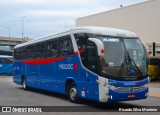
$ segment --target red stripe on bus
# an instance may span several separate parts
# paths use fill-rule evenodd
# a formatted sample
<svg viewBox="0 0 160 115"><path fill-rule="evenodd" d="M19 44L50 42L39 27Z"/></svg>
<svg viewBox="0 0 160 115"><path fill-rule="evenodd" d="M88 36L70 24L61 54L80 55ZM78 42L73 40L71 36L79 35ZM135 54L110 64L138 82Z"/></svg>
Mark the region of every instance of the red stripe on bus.
<svg viewBox="0 0 160 115"><path fill-rule="evenodd" d="M77 55L78 54L78 50L77 52L74 52L74 55Z"/></svg>
<svg viewBox="0 0 160 115"><path fill-rule="evenodd" d="M46 59L42 59L30 60L22 60L23 63L28 64L36 65L39 64L47 64L59 61L66 59L64 58L50 58Z"/></svg>
<svg viewBox="0 0 160 115"><path fill-rule="evenodd" d="M79 53L81 53L85 52L85 50L79 50ZM77 55L78 53L78 51L73 53L75 54L73 55Z"/></svg>
<svg viewBox="0 0 160 115"><path fill-rule="evenodd" d="M51 58L43 59L29 60L22 60L23 63L28 64L36 65L39 64L47 64L59 61L66 59L66 57L62 57L64 58ZM79 51L80 53L85 52L85 50L81 50ZM74 52L74 55L77 55L78 54L78 50L77 52Z"/></svg>

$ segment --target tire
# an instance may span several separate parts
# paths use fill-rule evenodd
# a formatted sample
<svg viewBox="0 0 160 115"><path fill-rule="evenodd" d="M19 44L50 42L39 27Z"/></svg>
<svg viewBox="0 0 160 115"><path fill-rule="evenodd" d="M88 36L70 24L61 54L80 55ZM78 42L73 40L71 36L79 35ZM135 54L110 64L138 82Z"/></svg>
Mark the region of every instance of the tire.
<svg viewBox="0 0 160 115"><path fill-rule="evenodd" d="M71 85L69 85L67 89L68 89L67 93L68 92L67 94L69 99L72 103L77 103L79 99L78 98L78 94L76 86L73 82Z"/></svg>
<svg viewBox="0 0 160 115"><path fill-rule="evenodd" d="M23 78L22 81L22 86L24 90L27 90L28 88L26 84L26 78Z"/></svg>

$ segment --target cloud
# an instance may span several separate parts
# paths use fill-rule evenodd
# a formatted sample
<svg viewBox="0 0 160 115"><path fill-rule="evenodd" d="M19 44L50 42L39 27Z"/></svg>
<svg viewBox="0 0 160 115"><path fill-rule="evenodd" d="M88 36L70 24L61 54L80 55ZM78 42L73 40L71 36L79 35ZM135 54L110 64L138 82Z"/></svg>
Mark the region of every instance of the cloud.
<svg viewBox="0 0 160 115"><path fill-rule="evenodd" d="M103 11L105 9L103 8L97 8L99 9L88 10L90 9L85 10L87 9L77 9L73 10L75 9L67 10L30 10L24 13L25 14L31 16L44 16L48 17L49 16L53 16L58 17L56 16L62 17L60 16L71 17L78 17L87 15L97 12Z"/></svg>
<svg viewBox="0 0 160 115"><path fill-rule="evenodd" d="M78 4L79 5L92 3L94 1L92 0L1 0L1 5L13 4L22 5L53 5L51 6L58 5L63 5L61 4L69 5L67 4L72 5L77 5Z"/></svg>
<svg viewBox="0 0 160 115"><path fill-rule="evenodd" d="M0 27L10 26L11 28L11 36L17 37L21 37L22 21L23 20L19 17L26 16L24 23L24 30L25 36L27 36L31 38L35 38L38 36L44 35L46 33L52 33L65 30L64 29L64 22L68 20L67 27L68 29L74 27L76 18L82 17L93 14L98 13L116 8L118 8L121 4L125 6L131 4L144 1L146 0L94 0L1 0L0 9L0 15L1 19L0 23ZM7 35L7 30L3 29L0 31L0 35Z"/></svg>

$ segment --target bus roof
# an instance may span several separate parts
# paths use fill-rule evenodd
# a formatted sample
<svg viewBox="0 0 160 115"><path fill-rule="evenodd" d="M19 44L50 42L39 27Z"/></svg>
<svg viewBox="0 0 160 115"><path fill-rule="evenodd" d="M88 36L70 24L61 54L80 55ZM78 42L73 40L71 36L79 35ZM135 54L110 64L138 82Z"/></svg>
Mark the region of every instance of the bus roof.
<svg viewBox="0 0 160 115"><path fill-rule="evenodd" d="M13 58L13 56L1 55L0 54L0 58Z"/></svg>
<svg viewBox="0 0 160 115"><path fill-rule="evenodd" d="M43 37L38 39L34 39L29 41L22 44L20 44L14 47L15 48L21 47L24 46L31 44L40 42L51 39L58 37L59 37L71 34L71 33L75 34L76 33L93 33L101 35L115 36L119 37L117 36L126 37L137 37L137 35L135 33L128 31L120 29L113 28L103 27L76 27L70 30L59 33L45 37Z"/></svg>

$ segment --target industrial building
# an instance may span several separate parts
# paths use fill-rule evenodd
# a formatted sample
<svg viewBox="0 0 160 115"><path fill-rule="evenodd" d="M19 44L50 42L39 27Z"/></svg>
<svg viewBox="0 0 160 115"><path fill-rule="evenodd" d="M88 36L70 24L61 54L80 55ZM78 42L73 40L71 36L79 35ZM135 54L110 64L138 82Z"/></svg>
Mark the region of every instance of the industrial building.
<svg viewBox="0 0 160 115"><path fill-rule="evenodd" d="M160 0L149 0L144 2L128 6L121 6L120 8L104 12L76 19L76 26L95 26L110 27L123 29L128 30L134 32L139 36L142 41L148 45L150 50L151 50L152 41L157 43L160 42L160 12L159 14L160 8ZM155 45L157 46L155 50L160 51L160 45L158 44Z"/></svg>
<svg viewBox="0 0 160 115"><path fill-rule="evenodd" d="M0 46L9 46L9 49L12 50L13 50L14 46L16 46L17 45L25 42L30 40L32 39L26 38L22 38L24 39L20 38L10 37L0 36ZM0 48L0 50L4 50L2 49Z"/></svg>

